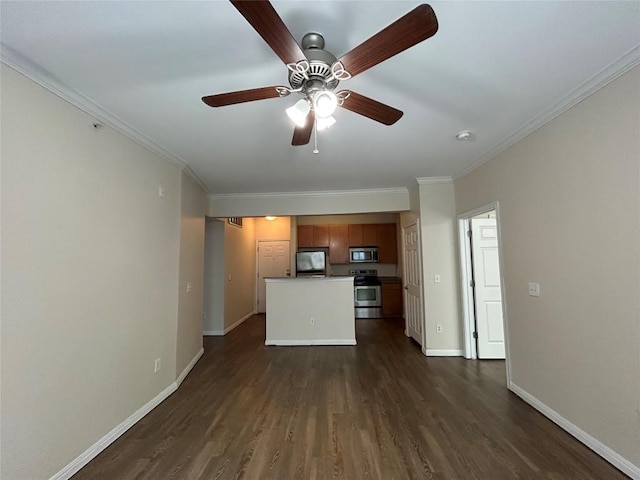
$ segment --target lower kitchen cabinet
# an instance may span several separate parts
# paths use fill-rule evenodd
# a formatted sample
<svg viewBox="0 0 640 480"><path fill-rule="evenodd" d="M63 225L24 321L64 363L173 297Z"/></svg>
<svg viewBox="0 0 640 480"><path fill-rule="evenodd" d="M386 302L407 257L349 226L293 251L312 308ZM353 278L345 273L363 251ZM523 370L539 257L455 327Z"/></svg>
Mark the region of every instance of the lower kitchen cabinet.
<svg viewBox="0 0 640 480"><path fill-rule="evenodd" d="M382 312L383 316L388 316L401 317L403 314L403 293L402 283L399 281L382 281Z"/></svg>

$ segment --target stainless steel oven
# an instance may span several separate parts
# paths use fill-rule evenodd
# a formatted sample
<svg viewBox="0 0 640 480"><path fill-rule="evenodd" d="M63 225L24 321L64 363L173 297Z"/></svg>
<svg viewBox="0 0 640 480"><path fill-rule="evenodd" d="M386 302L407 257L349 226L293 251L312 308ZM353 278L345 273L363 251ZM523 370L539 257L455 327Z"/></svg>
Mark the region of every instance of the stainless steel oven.
<svg viewBox="0 0 640 480"><path fill-rule="evenodd" d="M376 270L353 270L350 272L354 277L354 298L355 318L381 318L382 299L381 292L381 285L378 279Z"/></svg>

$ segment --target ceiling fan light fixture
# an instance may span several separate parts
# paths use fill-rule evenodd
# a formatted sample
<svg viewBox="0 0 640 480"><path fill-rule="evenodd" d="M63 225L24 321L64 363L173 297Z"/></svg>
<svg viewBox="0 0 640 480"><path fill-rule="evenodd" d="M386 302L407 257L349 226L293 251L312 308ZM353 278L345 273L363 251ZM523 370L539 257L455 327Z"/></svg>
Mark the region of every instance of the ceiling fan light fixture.
<svg viewBox="0 0 640 480"><path fill-rule="evenodd" d="M307 116L311 108L311 107L307 99L301 99L292 106L286 109L287 116L297 125L301 127L305 126Z"/></svg>
<svg viewBox="0 0 640 480"><path fill-rule="evenodd" d="M333 92L325 90L321 90L314 95L313 99L314 109L317 117L322 118L326 118L331 116L334 112L338 104L338 100L336 96Z"/></svg>
<svg viewBox="0 0 640 480"><path fill-rule="evenodd" d="M316 121L318 123L316 123L318 131L321 131L327 129L336 123L336 119L331 115L327 117L318 117Z"/></svg>

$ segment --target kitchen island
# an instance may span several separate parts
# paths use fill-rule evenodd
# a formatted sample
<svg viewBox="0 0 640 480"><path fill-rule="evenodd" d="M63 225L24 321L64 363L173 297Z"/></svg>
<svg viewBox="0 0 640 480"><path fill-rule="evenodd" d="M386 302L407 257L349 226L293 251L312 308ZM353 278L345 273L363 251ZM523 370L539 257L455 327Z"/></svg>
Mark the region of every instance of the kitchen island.
<svg viewBox="0 0 640 480"><path fill-rule="evenodd" d="M266 278L266 336L265 345L293 346L298 345L356 345L353 284L353 276L337 276L327 277Z"/></svg>

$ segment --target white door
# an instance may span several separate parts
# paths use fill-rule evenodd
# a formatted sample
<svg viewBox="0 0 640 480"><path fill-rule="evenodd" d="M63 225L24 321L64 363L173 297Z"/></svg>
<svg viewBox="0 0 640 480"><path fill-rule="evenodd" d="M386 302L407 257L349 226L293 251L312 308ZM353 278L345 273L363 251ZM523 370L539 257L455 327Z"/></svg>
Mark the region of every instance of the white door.
<svg viewBox="0 0 640 480"><path fill-rule="evenodd" d="M418 227L417 223L403 228L404 258L404 292L406 335L412 337L421 345L423 344L422 335L423 327L421 283L420 281L422 273L421 268Z"/></svg>
<svg viewBox="0 0 640 480"><path fill-rule="evenodd" d="M257 309L260 314L266 312L266 284L264 280L265 277L285 277L290 276L290 265L289 241L258 241L258 288Z"/></svg>
<svg viewBox="0 0 640 480"><path fill-rule="evenodd" d="M503 322L498 247L497 225L495 218L472 218L471 223L472 233L471 237L473 264L473 274L475 285L475 302L478 358L485 359L505 359L504 330Z"/></svg>

